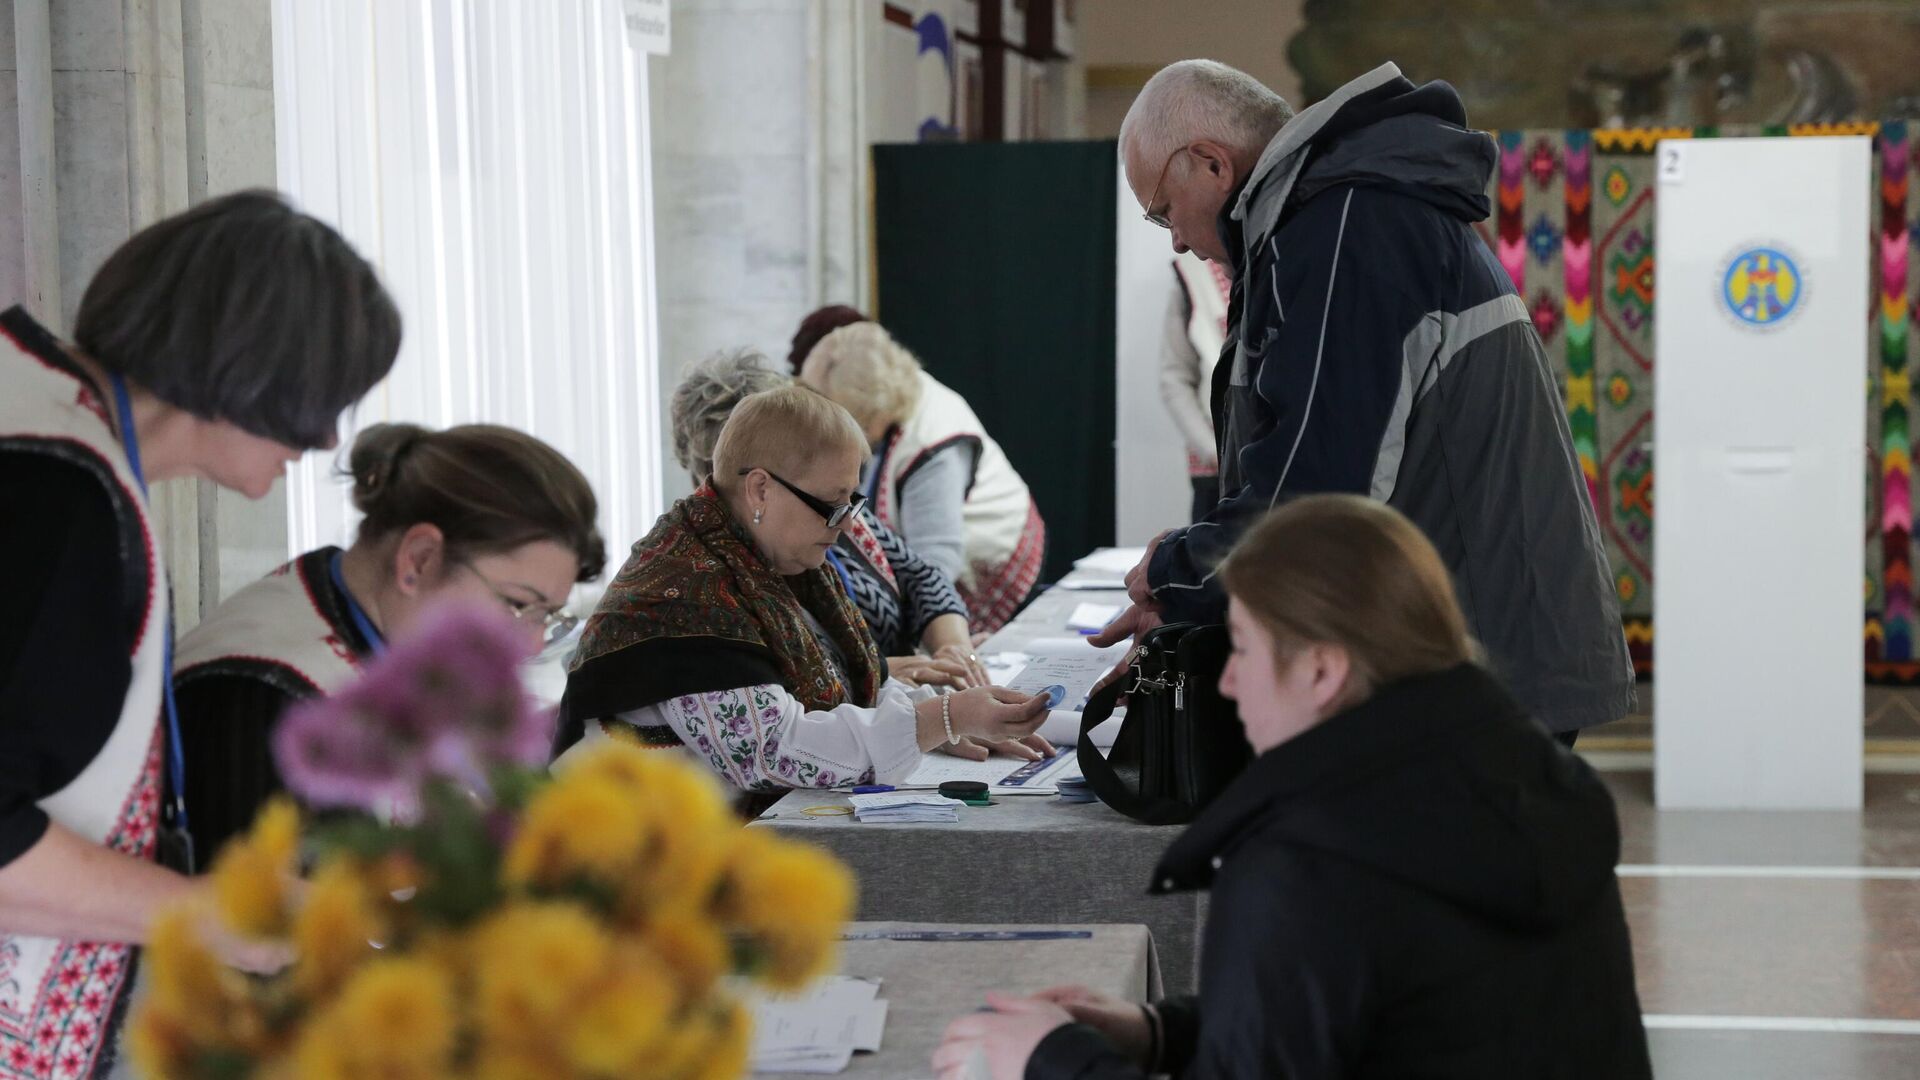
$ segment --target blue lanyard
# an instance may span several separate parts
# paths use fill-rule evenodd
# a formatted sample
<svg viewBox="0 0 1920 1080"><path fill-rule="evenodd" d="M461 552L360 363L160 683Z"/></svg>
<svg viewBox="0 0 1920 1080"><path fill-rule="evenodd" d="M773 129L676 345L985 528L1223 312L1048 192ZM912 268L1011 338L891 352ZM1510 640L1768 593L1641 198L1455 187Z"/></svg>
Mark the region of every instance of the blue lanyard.
<svg viewBox="0 0 1920 1080"><path fill-rule="evenodd" d="M334 585L344 599L349 615L361 637L367 642L370 649L377 655L385 650L386 644L381 633L372 623L345 583L342 569L344 552L335 552L329 564L329 574Z"/></svg>
<svg viewBox="0 0 1920 1080"><path fill-rule="evenodd" d="M165 625L162 676L164 709L167 725L167 763L173 796L171 803L177 827L184 833L189 831L187 810L184 798L185 776L183 747L173 684L173 665L174 643L173 622L170 611ZM121 425L123 450L144 499L148 494L126 381L119 373L112 373L111 380ZM160 585L156 580L151 586L157 589Z"/></svg>
<svg viewBox="0 0 1920 1080"><path fill-rule="evenodd" d="M834 548L827 548L826 560L839 577L844 590L850 599L857 600L854 585L850 575L842 562L838 551Z"/></svg>

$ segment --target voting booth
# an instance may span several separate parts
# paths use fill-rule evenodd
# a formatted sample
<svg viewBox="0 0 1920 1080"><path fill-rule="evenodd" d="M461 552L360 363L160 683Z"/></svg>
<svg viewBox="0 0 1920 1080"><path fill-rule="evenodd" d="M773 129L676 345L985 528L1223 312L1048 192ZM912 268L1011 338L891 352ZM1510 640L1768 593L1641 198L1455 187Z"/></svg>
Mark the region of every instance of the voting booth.
<svg viewBox="0 0 1920 1080"><path fill-rule="evenodd" d="M1865 571L1861 534L1869 275L1870 140L1862 138L1668 140L1656 148L1658 287L1653 441L1660 521L1654 540L1659 670L1654 682L1656 797L1661 808L1859 808L1862 797L1861 589Z"/></svg>

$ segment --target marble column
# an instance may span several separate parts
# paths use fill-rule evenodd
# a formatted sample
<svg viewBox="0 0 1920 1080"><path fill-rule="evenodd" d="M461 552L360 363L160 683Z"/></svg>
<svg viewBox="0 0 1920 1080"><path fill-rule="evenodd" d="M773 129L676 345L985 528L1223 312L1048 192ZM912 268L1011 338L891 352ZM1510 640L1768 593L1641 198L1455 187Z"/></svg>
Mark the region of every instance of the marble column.
<svg viewBox="0 0 1920 1080"><path fill-rule="evenodd" d="M273 154L269 0L56 0L52 3L0 0L0 62L13 77L0 77L0 288L8 301L36 300L36 313L61 333L69 333L88 281L108 255L138 229L223 190L273 182ZM162 546L167 554L179 626L188 629L220 595L221 559L217 528L230 498L189 480L156 484L151 500ZM284 555L284 512L268 506L234 510L234 532L245 550L273 548L276 557ZM34 20L43 10L51 80L40 77L30 62L22 79L17 27L40 37ZM37 259L33 212L49 211L56 244ZM51 119L51 158L34 133L42 117ZM50 167L51 191L36 191L35 180Z"/></svg>
<svg viewBox="0 0 1920 1080"><path fill-rule="evenodd" d="M783 366L793 329L820 297L813 228L812 73L810 0L675 0L671 54L650 62L661 386L663 411L686 365L717 349L754 345ZM685 494L692 484L672 458L670 422L663 413L662 469L668 501ZM827 7L852 6L847 0L824 0Z"/></svg>

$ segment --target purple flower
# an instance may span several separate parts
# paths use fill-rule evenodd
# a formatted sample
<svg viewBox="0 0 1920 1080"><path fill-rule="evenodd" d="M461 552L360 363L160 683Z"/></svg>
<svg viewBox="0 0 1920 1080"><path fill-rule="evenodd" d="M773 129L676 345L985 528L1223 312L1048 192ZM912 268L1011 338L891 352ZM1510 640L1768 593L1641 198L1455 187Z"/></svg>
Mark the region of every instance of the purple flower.
<svg viewBox="0 0 1920 1080"><path fill-rule="evenodd" d="M319 699L294 706L281 721L273 735L274 756L289 788L313 805L371 808L389 803L417 789L420 778L414 763L397 754L379 732L350 711L335 708L335 702Z"/></svg>
<svg viewBox="0 0 1920 1080"><path fill-rule="evenodd" d="M366 666L360 679L327 698L305 703L290 712L275 733L273 749L292 791L316 805L351 806L378 813L404 812L419 803L420 786L430 777L441 777L477 793L486 793L488 771L497 766L538 766L546 762L552 717L531 703L520 682L519 667L530 654L529 644L504 614L491 607L449 603L425 614L411 634Z"/></svg>

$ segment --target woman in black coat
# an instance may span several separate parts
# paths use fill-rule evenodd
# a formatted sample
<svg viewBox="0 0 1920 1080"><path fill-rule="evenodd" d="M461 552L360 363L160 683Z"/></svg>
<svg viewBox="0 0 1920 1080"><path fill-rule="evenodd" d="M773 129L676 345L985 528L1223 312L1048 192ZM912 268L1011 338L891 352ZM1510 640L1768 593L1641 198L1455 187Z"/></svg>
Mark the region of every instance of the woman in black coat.
<svg viewBox="0 0 1920 1080"><path fill-rule="evenodd" d="M1596 775L1528 717L1493 676L1478 665L1449 576L1429 541L1393 509L1353 496L1317 496L1293 501L1247 534L1223 567L1235 651L1220 688L1235 701L1258 759L1172 845L1155 873L1154 892L1211 889L1199 996L1138 1005L1067 986L1024 998L990 997L991 1011L956 1019L933 1061L944 1078L978 1075L1035 1080L1114 1080L1164 1072L1187 1078L1551 1077L1632 1080L1651 1076L1615 868L1620 838L1611 799Z"/></svg>

